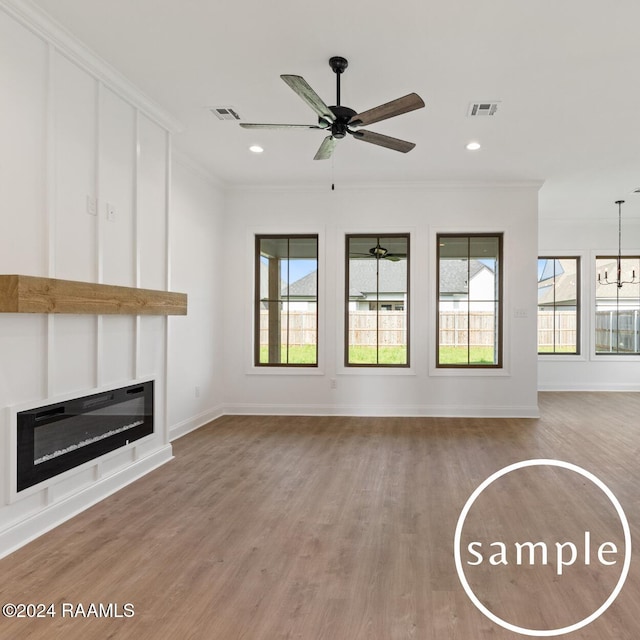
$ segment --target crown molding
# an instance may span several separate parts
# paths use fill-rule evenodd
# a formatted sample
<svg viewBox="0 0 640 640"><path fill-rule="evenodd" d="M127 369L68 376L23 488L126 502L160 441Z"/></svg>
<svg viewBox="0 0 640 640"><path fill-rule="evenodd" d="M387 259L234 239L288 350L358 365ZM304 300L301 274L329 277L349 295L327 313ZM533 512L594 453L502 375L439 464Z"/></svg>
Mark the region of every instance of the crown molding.
<svg viewBox="0 0 640 640"><path fill-rule="evenodd" d="M427 180L423 181L391 181L387 182L336 184L335 191L331 189L330 181L320 184L316 183L308 184L274 184L230 183L226 185L226 189L231 192L330 192L337 193L342 192L388 190L458 191L463 190L534 190L538 191L543 185L544 181L535 180L525 181L432 181Z"/></svg>
<svg viewBox="0 0 640 640"><path fill-rule="evenodd" d="M165 129L172 133L177 133L185 129L182 124L162 107L145 94L122 74L92 51L64 27L41 9L28 0L0 0L0 8L33 33L51 45L61 54L84 70Z"/></svg>
<svg viewBox="0 0 640 640"><path fill-rule="evenodd" d="M174 144L172 151L172 158L177 164L186 169L214 187L221 190L225 190L227 187L226 183L208 170L204 165L196 160L190 155L182 150L178 149Z"/></svg>

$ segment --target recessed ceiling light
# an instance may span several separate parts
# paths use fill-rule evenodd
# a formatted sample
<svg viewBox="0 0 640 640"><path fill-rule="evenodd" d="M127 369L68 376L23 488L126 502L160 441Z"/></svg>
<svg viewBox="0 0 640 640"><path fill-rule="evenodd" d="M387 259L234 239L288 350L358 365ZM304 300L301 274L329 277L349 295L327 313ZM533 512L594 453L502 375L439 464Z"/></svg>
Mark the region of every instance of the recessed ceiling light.
<svg viewBox="0 0 640 640"><path fill-rule="evenodd" d="M469 142L466 146L466 149L472 151L479 150L481 147L480 143L475 141L471 141L473 142Z"/></svg>
<svg viewBox="0 0 640 640"><path fill-rule="evenodd" d="M264 150L261 146L257 145L253 145L249 147L249 150L254 153L262 153Z"/></svg>

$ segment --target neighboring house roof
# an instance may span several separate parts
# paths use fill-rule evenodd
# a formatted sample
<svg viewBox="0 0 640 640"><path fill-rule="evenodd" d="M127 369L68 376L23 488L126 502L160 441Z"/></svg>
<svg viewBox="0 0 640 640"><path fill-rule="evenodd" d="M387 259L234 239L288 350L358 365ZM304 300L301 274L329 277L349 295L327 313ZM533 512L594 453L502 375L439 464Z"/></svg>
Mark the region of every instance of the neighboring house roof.
<svg viewBox="0 0 640 640"><path fill-rule="evenodd" d="M376 259L352 259L349 265L350 297L364 297L367 293L376 291ZM383 293L405 293L407 288L407 260L401 260L395 261L382 259L377 261L379 266L378 283L378 292Z"/></svg>
<svg viewBox="0 0 640 640"><path fill-rule="evenodd" d="M317 294L317 270L314 270L305 276L291 283L287 290L286 282L281 289L281 295L285 298L288 294L289 297L315 297Z"/></svg>
<svg viewBox="0 0 640 640"><path fill-rule="evenodd" d="M468 293L468 277L472 279L485 269L492 274L494 270L479 260L466 261L467 260L443 260L440 265L440 291L445 294L462 293ZM376 261L372 259L357 259L350 262L349 271L350 283L349 298L364 298L367 294L375 291L376 275ZM407 260L392 261L383 259L379 261L379 293L402 293L406 292L407 274ZM287 296L304 298L316 295L316 282L317 272L315 271L292 283L288 289L285 284L281 291L283 298Z"/></svg>
<svg viewBox="0 0 640 640"><path fill-rule="evenodd" d="M350 267L350 283L349 298L364 298L367 294L375 291L376 275L376 262L374 258L351 260ZM379 263L379 293L404 293L406 289L406 260L393 261L381 259ZM316 296L316 285L317 271L314 271L292 283L287 290L286 284L281 291L283 296L304 298Z"/></svg>
<svg viewBox="0 0 640 640"><path fill-rule="evenodd" d="M555 277L555 301L554 297L554 278L546 278L538 282L538 307L549 306L555 304L576 305L576 273L563 273ZM624 286L619 290L615 284L601 284L596 281L596 297L601 300L634 299L639 298L639 291L637 286ZM602 275L606 269L610 280L615 280L617 265L616 259L612 259L609 263L602 265L600 269Z"/></svg>
<svg viewBox="0 0 640 640"><path fill-rule="evenodd" d="M492 268L478 260L449 259L445 260L441 260L439 271L440 285L439 289L441 294L468 294L468 281L476 276L484 269L494 273Z"/></svg>
<svg viewBox="0 0 640 640"><path fill-rule="evenodd" d="M576 296L577 291L576 284L576 273L563 273L555 278L555 295L554 292L554 283L553 278L542 280L538 283L538 306L549 306L554 304L574 305L577 303Z"/></svg>

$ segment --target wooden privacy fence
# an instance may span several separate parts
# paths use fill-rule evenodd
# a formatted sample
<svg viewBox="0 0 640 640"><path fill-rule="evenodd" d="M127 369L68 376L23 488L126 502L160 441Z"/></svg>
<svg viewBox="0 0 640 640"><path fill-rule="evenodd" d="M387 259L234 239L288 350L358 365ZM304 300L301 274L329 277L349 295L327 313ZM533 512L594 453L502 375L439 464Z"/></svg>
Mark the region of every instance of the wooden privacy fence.
<svg viewBox="0 0 640 640"><path fill-rule="evenodd" d="M441 311L439 317L439 346L493 346L495 342L495 315L491 312L473 312L469 313L458 311Z"/></svg>
<svg viewBox="0 0 640 640"><path fill-rule="evenodd" d="M356 345L375 345L377 340L380 345L401 346L406 344L406 314L402 311L381 311L378 315L379 333L376 337L376 313L372 311L351 311L349 315L349 343ZM492 312L474 312L470 314L453 311L443 311L439 318L439 345L451 345L492 346L494 342L495 324ZM640 314L637 309L616 313L612 311L601 311L596 313L596 342L598 350L614 349L616 345L619 350L638 351L640 338ZM564 311L538 310L538 347L571 347L576 345L577 336L576 313L572 310ZM281 338L282 344L299 345L316 345L317 323L315 312L293 311L282 316ZM268 311L263 309L260 313L260 344L268 345Z"/></svg>
<svg viewBox="0 0 640 640"><path fill-rule="evenodd" d="M286 312L282 313L281 324L281 344L298 345L315 345L317 342L317 318L315 312L299 311L292 311L287 314ZM260 310L260 345L269 345L269 329L268 325L269 315L269 310Z"/></svg>
<svg viewBox="0 0 640 640"><path fill-rule="evenodd" d="M357 311L349 313L349 332L350 344L367 345L373 345L402 346L406 344L406 314L401 311L381 311L378 316L379 328L379 335L376 331L376 311ZM316 316L315 312L299 311L292 311L287 314L283 312L281 320L281 343L292 345L311 345L316 344ZM260 310L260 344L268 345L268 310Z"/></svg>
<svg viewBox="0 0 640 640"><path fill-rule="evenodd" d="M574 310L556 310L555 315L552 309L538 310L538 348L553 347L559 348L566 347L575 347L577 338L576 313Z"/></svg>
<svg viewBox="0 0 640 640"><path fill-rule="evenodd" d="M640 351L640 313L637 308L618 311L596 311L596 352L636 353Z"/></svg>
<svg viewBox="0 0 640 640"><path fill-rule="evenodd" d="M366 346L368 345L405 346L407 327L405 311L381 311L377 314L373 311L351 311L349 315L349 344ZM469 336L471 346L492 346L494 342L494 315L490 312L476 312L468 315L464 312L451 312L440 313L440 345L467 345ZM292 345L307 345L316 343L316 313L304 311L293 311L282 315L281 334L281 343ZM268 311L263 309L260 313L260 343L264 345L268 344Z"/></svg>
<svg viewBox="0 0 640 640"><path fill-rule="evenodd" d="M380 310L376 319L376 311L349 311L349 344L363 346L406 346L406 315L404 311L392 311Z"/></svg>

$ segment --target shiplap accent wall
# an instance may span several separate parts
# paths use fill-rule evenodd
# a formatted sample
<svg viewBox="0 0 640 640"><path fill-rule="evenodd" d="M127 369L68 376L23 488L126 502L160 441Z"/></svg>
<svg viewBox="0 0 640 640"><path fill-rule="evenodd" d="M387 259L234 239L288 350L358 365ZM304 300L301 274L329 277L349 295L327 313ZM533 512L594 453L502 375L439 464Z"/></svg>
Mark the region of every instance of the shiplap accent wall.
<svg viewBox="0 0 640 640"><path fill-rule="evenodd" d="M172 119L48 19L23 2L1 0L0 13L0 273L14 273L165 290L170 286L171 133L178 127ZM167 317L0 314L0 419L2 455L0 478L0 556L6 553L171 458L167 381L170 321ZM23 497L10 496L7 475L13 453L8 446L15 407L42 404L75 394L80 395L142 379L155 379L156 419L155 435L50 481ZM106 217L109 204L115 209L115 220Z"/></svg>

